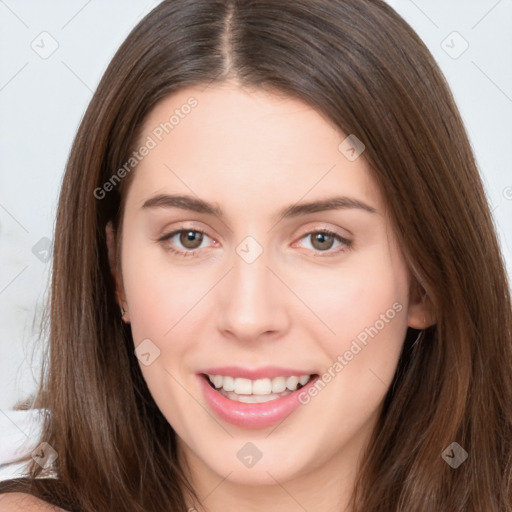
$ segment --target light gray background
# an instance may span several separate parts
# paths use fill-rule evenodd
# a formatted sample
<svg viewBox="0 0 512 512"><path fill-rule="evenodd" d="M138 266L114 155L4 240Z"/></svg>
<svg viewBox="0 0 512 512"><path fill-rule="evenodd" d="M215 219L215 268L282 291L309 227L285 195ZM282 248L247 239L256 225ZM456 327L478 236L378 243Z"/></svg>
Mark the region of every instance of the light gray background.
<svg viewBox="0 0 512 512"><path fill-rule="evenodd" d="M90 0L0 0L0 411L12 407L15 402L35 389L39 368L36 341L41 308L49 281L50 262L45 251L52 237L57 197L66 160L74 135L94 89L115 51L136 23L160 1L125 0L110 1ZM512 33L512 0L389 0L390 4L411 24L428 46L444 72L453 91L469 133L483 177L510 275L512 268Z"/></svg>

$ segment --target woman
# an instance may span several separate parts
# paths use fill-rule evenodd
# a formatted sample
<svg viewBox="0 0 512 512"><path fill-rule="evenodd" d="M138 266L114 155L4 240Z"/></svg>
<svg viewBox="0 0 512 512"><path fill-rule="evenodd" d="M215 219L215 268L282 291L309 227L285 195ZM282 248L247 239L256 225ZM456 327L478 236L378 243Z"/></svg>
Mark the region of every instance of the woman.
<svg viewBox="0 0 512 512"><path fill-rule="evenodd" d="M460 116L440 71L420 39L394 11L381 1L341 0L293 1L174 0L161 3L134 29L112 60L86 112L71 152L62 187L56 228L50 323L50 348L46 377L34 407L46 409L41 452L34 456L30 477L5 484L2 490L16 493L0 502L6 511L16 502L41 511L45 501L69 510L296 510L393 511L406 510L511 511L512 365L512 314L507 278L479 175Z"/></svg>

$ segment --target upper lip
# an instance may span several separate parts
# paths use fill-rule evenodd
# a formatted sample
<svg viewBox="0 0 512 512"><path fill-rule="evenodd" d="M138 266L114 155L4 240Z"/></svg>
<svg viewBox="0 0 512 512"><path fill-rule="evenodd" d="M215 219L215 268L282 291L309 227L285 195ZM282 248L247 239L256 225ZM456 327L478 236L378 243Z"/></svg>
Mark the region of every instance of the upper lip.
<svg viewBox="0 0 512 512"><path fill-rule="evenodd" d="M229 376L236 378L246 378L252 380L267 378L271 379L275 377L283 376L284 377L295 376L312 375L316 373L315 371L294 369L274 366L268 366L257 368L252 368L237 366L226 366L222 367L215 367L203 369L198 372L203 374Z"/></svg>

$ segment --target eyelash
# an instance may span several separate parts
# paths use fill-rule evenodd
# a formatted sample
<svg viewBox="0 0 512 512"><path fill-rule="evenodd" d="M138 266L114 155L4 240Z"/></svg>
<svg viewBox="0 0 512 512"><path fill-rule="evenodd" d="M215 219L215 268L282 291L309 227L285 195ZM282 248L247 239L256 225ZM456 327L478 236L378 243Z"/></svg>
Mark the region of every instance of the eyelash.
<svg viewBox="0 0 512 512"><path fill-rule="evenodd" d="M330 249L323 251L316 250L314 255L315 257L328 257L337 255L351 249L353 242L328 229L319 229L310 231L304 234L299 240L304 238L313 234L323 234L332 236L342 244L342 248L334 251ZM194 229L182 227L165 235L157 240L162 243L167 241L174 237L174 236L183 232L190 232L199 233L210 238L207 233L199 229ZM169 245L166 245L165 249L170 252L185 257L196 257L200 251L200 249L196 249L183 251L174 248ZM327 255L323 256L325 252Z"/></svg>

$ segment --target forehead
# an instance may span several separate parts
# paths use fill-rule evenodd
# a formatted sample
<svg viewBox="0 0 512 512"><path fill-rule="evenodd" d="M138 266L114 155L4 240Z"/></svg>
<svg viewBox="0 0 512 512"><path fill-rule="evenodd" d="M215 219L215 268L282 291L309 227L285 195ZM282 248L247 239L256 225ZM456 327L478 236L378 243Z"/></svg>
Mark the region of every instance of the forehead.
<svg viewBox="0 0 512 512"><path fill-rule="evenodd" d="M257 89L244 89L230 83L185 88L163 99L150 113L145 120L137 146L151 146L136 168L132 187L139 203L150 194L178 189L208 199L248 206L258 207L278 201L286 203L328 195L349 193L379 206L381 202L380 194L370 174L364 155L354 160L348 159L345 152L347 134L342 133L334 124L309 105L298 99Z"/></svg>

